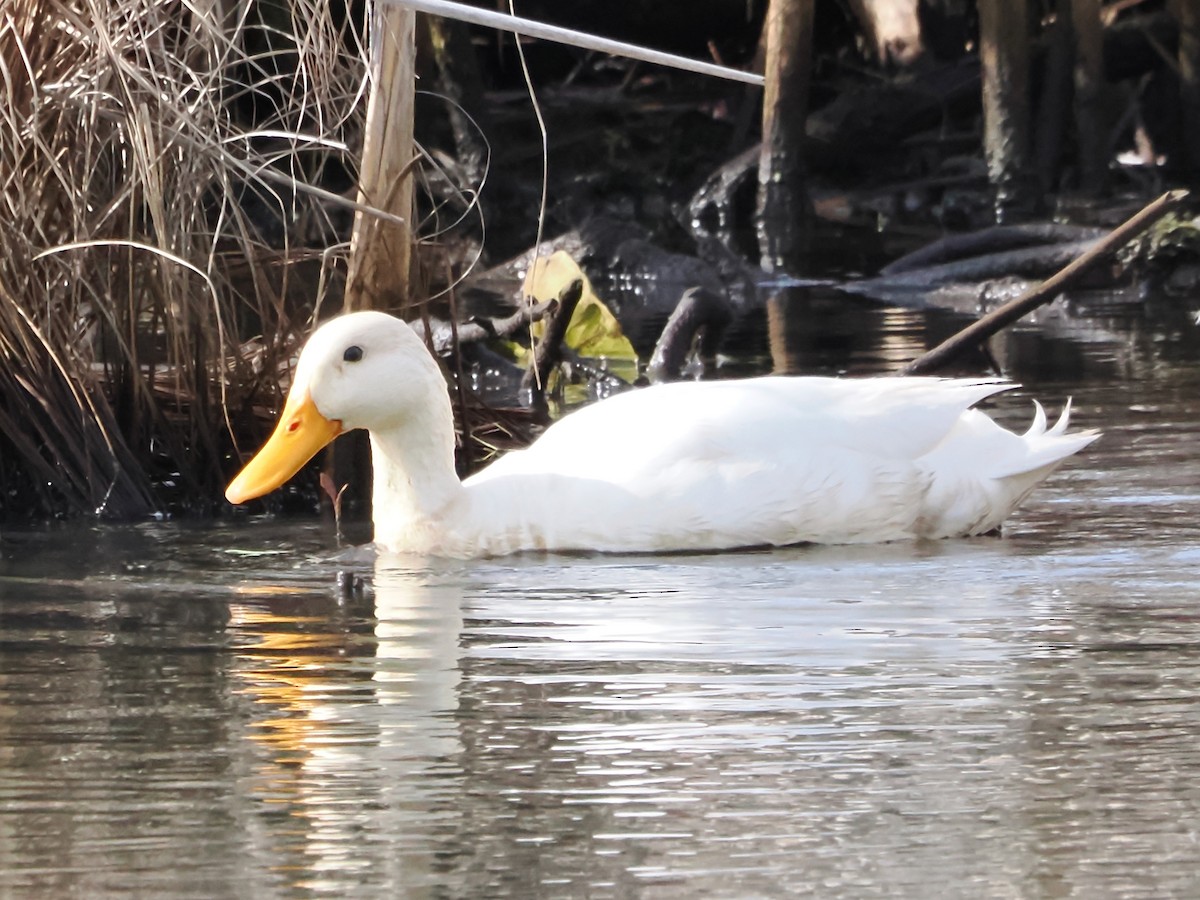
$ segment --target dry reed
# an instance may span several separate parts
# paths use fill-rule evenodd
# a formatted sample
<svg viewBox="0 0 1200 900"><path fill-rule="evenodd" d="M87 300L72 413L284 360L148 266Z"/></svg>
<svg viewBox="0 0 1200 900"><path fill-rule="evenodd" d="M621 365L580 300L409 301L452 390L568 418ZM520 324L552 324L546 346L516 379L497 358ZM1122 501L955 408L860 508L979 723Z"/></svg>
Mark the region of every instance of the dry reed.
<svg viewBox="0 0 1200 900"><path fill-rule="evenodd" d="M0 517L101 511L122 518L168 507L196 509L220 495L234 440L276 388L278 371L313 312L316 285L327 291L348 237L349 217L339 192L354 184L354 153L363 114L365 54L343 5L323 0L293 0L289 5L148 0L6 0L0 14ZM239 334L262 334L254 345L238 346Z"/></svg>

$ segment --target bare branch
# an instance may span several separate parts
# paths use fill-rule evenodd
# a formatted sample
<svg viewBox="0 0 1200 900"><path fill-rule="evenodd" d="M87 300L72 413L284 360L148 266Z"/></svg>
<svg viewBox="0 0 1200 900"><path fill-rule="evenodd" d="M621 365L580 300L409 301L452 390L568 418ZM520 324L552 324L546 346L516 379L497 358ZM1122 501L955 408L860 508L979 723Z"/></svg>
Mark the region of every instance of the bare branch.
<svg viewBox="0 0 1200 900"><path fill-rule="evenodd" d="M1096 264L1140 234L1163 216L1175 208L1189 196L1187 190L1172 190L1157 198L1053 276L991 312L901 369L899 373L903 375L926 374L942 367L966 350L982 342L1038 307L1047 303L1075 284Z"/></svg>

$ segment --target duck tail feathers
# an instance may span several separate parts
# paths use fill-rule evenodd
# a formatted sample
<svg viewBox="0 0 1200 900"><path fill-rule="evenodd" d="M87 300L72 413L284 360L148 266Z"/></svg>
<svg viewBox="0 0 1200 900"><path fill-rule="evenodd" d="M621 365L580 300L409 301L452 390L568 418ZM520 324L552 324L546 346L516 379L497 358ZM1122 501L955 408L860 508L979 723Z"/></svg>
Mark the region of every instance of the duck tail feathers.
<svg viewBox="0 0 1200 900"><path fill-rule="evenodd" d="M1035 412L1033 422L1021 438L1024 445L1024 453L1002 472L995 473L997 477L1004 478L1038 472L1042 477L1067 458L1085 448L1100 436L1100 431L1092 429L1070 433L1066 430L1069 424L1072 405L1069 399L1053 426L1047 427L1047 417L1041 404L1034 400Z"/></svg>
<svg viewBox="0 0 1200 900"><path fill-rule="evenodd" d="M1068 397L1063 410L1054 426L1050 429L1049 434L1054 436L1065 435L1069 420L1072 407L1072 398ZM1093 431L1086 432L1099 437L1099 432Z"/></svg>
<svg viewBox="0 0 1200 900"><path fill-rule="evenodd" d="M1044 408L1036 398L1033 402L1035 407L1035 417L1028 430L1024 433L1023 438L1029 439L1038 437L1046 433L1047 427L1047 419ZM1057 422L1054 428L1058 428Z"/></svg>

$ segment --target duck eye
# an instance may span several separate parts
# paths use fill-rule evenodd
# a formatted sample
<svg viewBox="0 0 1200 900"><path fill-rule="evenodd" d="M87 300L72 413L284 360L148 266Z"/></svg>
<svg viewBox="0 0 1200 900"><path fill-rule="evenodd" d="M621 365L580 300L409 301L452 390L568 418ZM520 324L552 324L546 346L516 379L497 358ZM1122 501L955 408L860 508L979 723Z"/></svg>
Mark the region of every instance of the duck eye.
<svg viewBox="0 0 1200 900"><path fill-rule="evenodd" d="M352 345L345 350L343 356L344 361L349 362L355 362L360 361L363 357L363 351L361 347L357 345Z"/></svg>

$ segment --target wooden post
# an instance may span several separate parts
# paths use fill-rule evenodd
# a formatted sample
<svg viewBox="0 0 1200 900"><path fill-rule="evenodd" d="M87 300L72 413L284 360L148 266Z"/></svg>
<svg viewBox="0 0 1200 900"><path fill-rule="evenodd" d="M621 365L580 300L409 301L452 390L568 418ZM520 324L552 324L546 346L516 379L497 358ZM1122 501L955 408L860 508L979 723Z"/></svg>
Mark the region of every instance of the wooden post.
<svg viewBox="0 0 1200 900"><path fill-rule="evenodd" d="M346 312L379 308L411 319L410 270L412 251L413 180L411 174L416 153L413 137L415 85L415 13L403 6L375 4L370 15L371 41L370 85L358 195L359 202L403 218L403 224L359 210L354 223L343 308ZM365 432L355 431L334 442L325 459L325 472L335 493L345 488L342 505L347 523L370 522L372 474L369 444Z"/></svg>
<svg viewBox="0 0 1200 900"><path fill-rule="evenodd" d="M415 156L413 133L415 83L415 12L399 5L375 5L371 17L371 77L359 187L359 201L405 219L404 225L359 211L354 222L344 304L345 310L384 309L408 316L410 307L409 280L413 235L411 224L413 209L412 169Z"/></svg>
<svg viewBox="0 0 1200 900"><path fill-rule="evenodd" d="M810 235L814 213L806 188L803 155L811 61L814 0L770 0L764 25L766 60L762 142L759 164L758 234L762 268L767 271L799 271Z"/></svg>
<svg viewBox="0 0 1200 900"><path fill-rule="evenodd" d="M998 222L1007 222L1031 211L1036 199L1029 169L1029 42L1027 0L979 0L980 53L983 84L984 144L989 176L996 195L996 217Z"/></svg>

